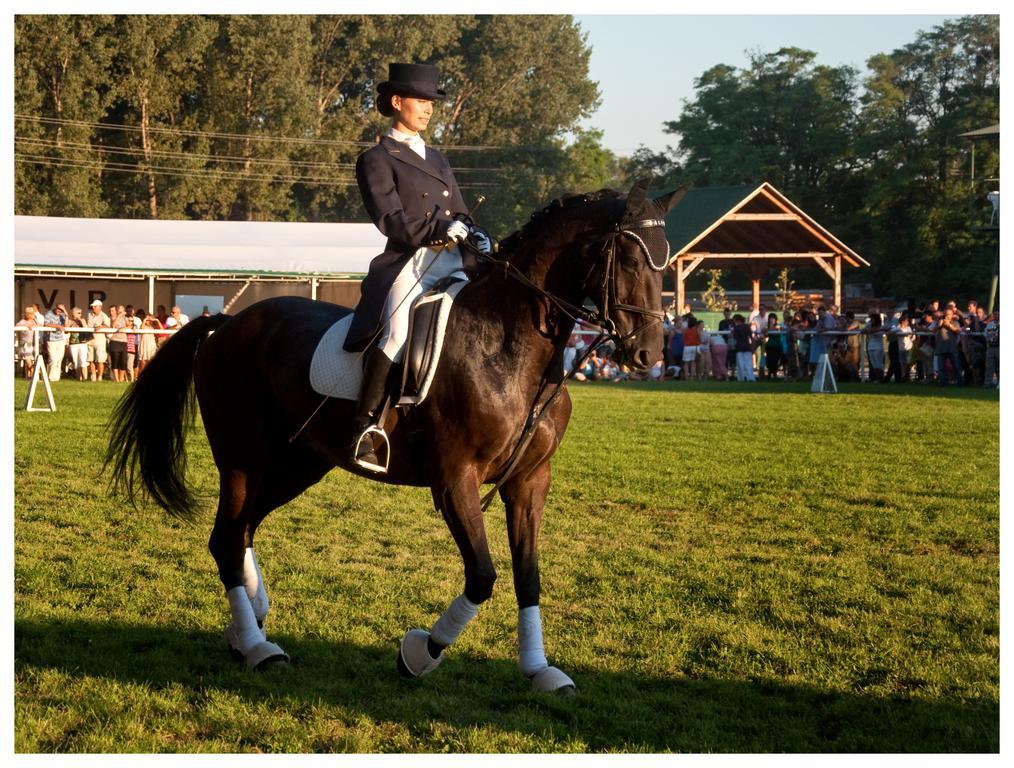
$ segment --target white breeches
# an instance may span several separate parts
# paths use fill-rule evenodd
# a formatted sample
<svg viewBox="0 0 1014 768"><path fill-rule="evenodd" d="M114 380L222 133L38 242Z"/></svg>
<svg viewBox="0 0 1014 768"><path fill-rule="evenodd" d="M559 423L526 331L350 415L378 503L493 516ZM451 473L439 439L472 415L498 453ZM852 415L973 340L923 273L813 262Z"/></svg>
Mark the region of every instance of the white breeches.
<svg viewBox="0 0 1014 768"><path fill-rule="evenodd" d="M396 278L390 290L383 310L382 321L385 330L378 345L388 358L399 363L408 335L410 311L412 304L417 297L434 286L441 279L452 276L468 279L462 268L462 259L458 246L444 248L440 253L430 248L421 248L410 258Z"/></svg>
<svg viewBox="0 0 1014 768"><path fill-rule="evenodd" d="M61 376L66 348L66 340L56 341L50 340L48 343L48 350L50 357L50 364L47 372L50 380L55 381L59 380Z"/></svg>
<svg viewBox="0 0 1014 768"><path fill-rule="evenodd" d="M70 345L70 350L71 356L75 370L79 373L86 370L88 365L88 343L76 343Z"/></svg>

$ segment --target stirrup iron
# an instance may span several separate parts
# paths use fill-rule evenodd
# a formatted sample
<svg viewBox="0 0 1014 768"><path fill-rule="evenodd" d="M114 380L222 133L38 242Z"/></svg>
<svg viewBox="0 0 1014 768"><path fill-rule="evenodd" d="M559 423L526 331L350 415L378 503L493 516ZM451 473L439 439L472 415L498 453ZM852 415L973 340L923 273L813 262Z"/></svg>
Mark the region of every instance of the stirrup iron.
<svg viewBox="0 0 1014 768"><path fill-rule="evenodd" d="M356 441L354 463L361 468L377 473L386 474L388 470L390 455L390 446L388 437L382 426L376 424L368 426ZM378 449L373 441L373 435L378 435L382 444L380 448L383 463L374 463L360 459L358 455L360 447L365 439L370 439L373 446L373 454L378 456Z"/></svg>

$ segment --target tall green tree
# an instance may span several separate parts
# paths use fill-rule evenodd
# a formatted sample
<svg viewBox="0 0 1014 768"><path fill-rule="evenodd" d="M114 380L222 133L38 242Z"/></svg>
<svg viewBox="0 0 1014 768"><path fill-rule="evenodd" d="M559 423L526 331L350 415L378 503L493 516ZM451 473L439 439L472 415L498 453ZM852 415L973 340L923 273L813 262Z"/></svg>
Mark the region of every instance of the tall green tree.
<svg viewBox="0 0 1014 768"><path fill-rule="evenodd" d="M670 189L678 186L687 176L681 164L675 158L675 153L671 146L662 152L655 151L641 144L630 157L618 157L618 171L621 177L620 187L626 188L643 178L652 179L655 187L659 189Z"/></svg>
<svg viewBox="0 0 1014 768"><path fill-rule="evenodd" d="M870 58L864 82L852 68L817 66L814 53L793 48L751 55L750 65L742 70L723 64L709 68L695 82L695 95L666 129L679 139L675 149L666 153L639 152L628 162L628 171L654 170L660 184L725 185L769 181L803 207L873 264L872 274L859 278L874 282L877 293L904 296L954 295L983 297L995 258L995 236L976 231L975 224L988 222L987 187L971 184L968 143L959 134L999 122L999 39L998 16L967 16L919 33L909 46ZM977 176L998 168L998 145L977 146Z"/></svg>
<svg viewBox="0 0 1014 768"><path fill-rule="evenodd" d="M353 171L356 157L388 126L374 104L377 83L386 78L390 61L427 61L440 67L449 99L437 108L427 140L447 152L469 202L482 192L489 199L478 218L499 235L519 225L539 204L563 192L602 186L614 162L595 133L575 131L598 103L597 85L588 78L590 47L571 16L524 16L422 15L414 17L370 15L288 16L179 16L19 16L16 20L16 83L18 212L172 218L334 220L364 220ZM55 115L65 122L40 122Z"/></svg>
<svg viewBox="0 0 1014 768"><path fill-rule="evenodd" d="M436 62L446 76L448 99L430 132L436 141L446 146L468 201L481 191L487 197L481 221L500 235L517 227L543 202L567 190L566 136L598 105L598 86L587 77L591 52L584 34L570 16L526 15L475 16L475 24L462 24L459 43ZM489 147L480 151L454 147Z"/></svg>
<svg viewBox="0 0 1014 768"><path fill-rule="evenodd" d="M292 166L293 142L278 139L312 137L315 120L313 93L307 81L313 55L310 28L312 16L271 15L267 16L228 16L221 20L213 57L209 62L200 93L203 129L214 133L209 146L214 158L206 167L209 173L219 172L214 186L205 186L190 207L198 217L241 220L299 219L291 191L298 174Z"/></svg>
<svg viewBox="0 0 1014 768"><path fill-rule="evenodd" d="M820 189L833 190L841 176L856 169L854 135L858 105L856 97L857 72L849 67L828 67L815 64L816 53L795 48L783 48L772 54L753 53L749 67L742 71L722 64L711 68L695 81L696 98L685 106L679 118L666 124L666 131L679 136L677 159L682 166L684 177L699 185L729 185L767 181L788 194L809 199Z"/></svg>
<svg viewBox="0 0 1014 768"><path fill-rule="evenodd" d="M987 187L971 184L970 145L959 134L999 122L999 21L997 16L967 16L919 34L914 42L896 51L871 58L863 101L861 146L870 163L863 214L869 223L867 252L879 284L901 295L976 295L982 298L992 272L995 246L988 235L976 231L975 224L988 221ZM985 143L976 149L980 170L998 167L998 147Z"/></svg>
<svg viewBox="0 0 1014 768"><path fill-rule="evenodd" d="M576 133L573 141L566 147L564 165L559 183L565 190L579 192L596 190L608 187L617 188L622 184L620 164L614 153L602 146L603 131L598 130L583 130Z"/></svg>
<svg viewBox="0 0 1014 768"><path fill-rule="evenodd" d="M704 72L695 82L695 98L685 102L679 118L666 123L666 130L678 139L675 150L668 155L670 166L661 170L666 186L689 182L699 186L723 186L769 182L823 222L843 240L851 243L857 229L852 225L861 206L863 161L856 149L858 114L858 74L851 66L832 67L816 64L816 53L796 48L782 48L772 53L754 52L743 70L720 63ZM640 164L660 167L662 158L648 154L640 158ZM729 277L729 286L739 286L744 277L734 271Z"/></svg>
<svg viewBox="0 0 1014 768"><path fill-rule="evenodd" d="M15 212L59 216L103 216L110 212L101 192L104 159L92 144L97 122L104 117L110 98L107 72L114 48L111 32L113 19L109 16L49 15L19 15L15 24L15 119L16 131Z"/></svg>
<svg viewBox="0 0 1014 768"><path fill-rule="evenodd" d="M375 110L376 85L387 78L389 63L393 61L433 61L441 51L455 47L463 25L474 24L472 18L441 15L419 17L417 23L406 24L403 16L383 15L324 15L313 17L311 28L313 54L307 80L312 91L315 117L313 137L317 143L307 143L297 149L296 156L307 165L302 168L308 181L294 185L294 192L299 206L311 220L361 219L365 216L354 177L354 164L357 156L387 128L387 121Z"/></svg>
<svg viewBox="0 0 1014 768"><path fill-rule="evenodd" d="M194 97L198 89L208 51L216 36L219 25L208 18L194 15L129 15L116 18L115 54L110 70L113 121L122 128L104 131L103 142L109 165L121 170L106 185L106 195L116 201L121 212L151 218L182 218L191 199L199 192L208 143L204 138L194 139L192 131L200 128Z"/></svg>

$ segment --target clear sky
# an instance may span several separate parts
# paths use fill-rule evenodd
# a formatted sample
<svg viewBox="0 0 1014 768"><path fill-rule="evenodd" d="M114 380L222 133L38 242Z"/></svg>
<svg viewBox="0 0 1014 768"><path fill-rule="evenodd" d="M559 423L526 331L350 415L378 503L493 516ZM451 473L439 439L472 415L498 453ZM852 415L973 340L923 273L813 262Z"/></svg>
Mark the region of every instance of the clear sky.
<svg viewBox="0 0 1014 768"><path fill-rule="evenodd" d="M664 133L663 122L678 117L684 99L693 99L693 80L716 63L744 68L750 51L774 52L783 47L797 47L817 52L817 62L828 66L851 65L864 74L866 60L876 53L889 53L914 41L918 31L928 30L955 16L930 15L580 15L575 16L592 47L590 77L599 84L601 107L582 126L604 130L603 145L619 155L630 155L641 143L656 151L676 143L676 137Z"/></svg>

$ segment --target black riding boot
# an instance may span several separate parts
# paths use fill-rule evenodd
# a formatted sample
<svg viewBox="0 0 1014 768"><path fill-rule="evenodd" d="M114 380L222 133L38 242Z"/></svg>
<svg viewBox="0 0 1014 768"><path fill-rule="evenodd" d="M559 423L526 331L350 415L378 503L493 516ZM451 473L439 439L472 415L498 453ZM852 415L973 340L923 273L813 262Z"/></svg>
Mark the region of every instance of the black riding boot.
<svg viewBox="0 0 1014 768"><path fill-rule="evenodd" d="M365 354L365 364L362 383L353 424L353 439L349 449L350 458L354 464L357 461L373 464L379 463L374 451L372 439L363 439L360 445L360 438L365 430L374 423L377 418L386 393L386 382L393 363L382 350L372 346Z"/></svg>

